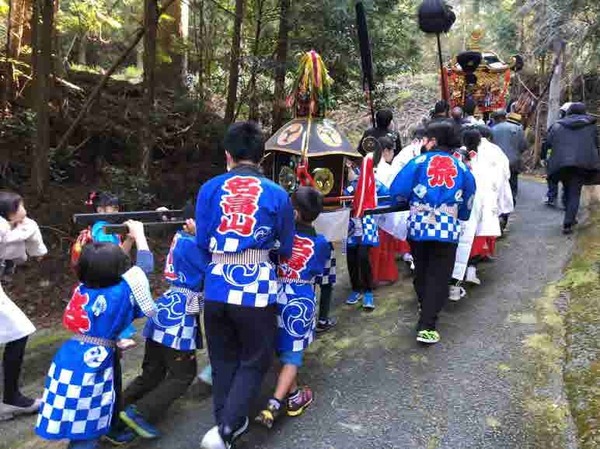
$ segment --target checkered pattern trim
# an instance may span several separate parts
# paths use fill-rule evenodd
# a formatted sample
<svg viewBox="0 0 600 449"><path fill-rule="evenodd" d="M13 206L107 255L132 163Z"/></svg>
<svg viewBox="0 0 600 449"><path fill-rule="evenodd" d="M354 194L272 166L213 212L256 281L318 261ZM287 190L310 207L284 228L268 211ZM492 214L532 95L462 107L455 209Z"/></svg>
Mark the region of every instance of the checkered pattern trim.
<svg viewBox="0 0 600 449"><path fill-rule="evenodd" d="M134 266L123 275L123 278L126 282L131 290L133 298L143 312L147 316L154 316L156 313L156 306L153 299L148 279L146 275L142 269L136 266Z"/></svg>
<svg viewBox="0 0 600 449"><path fill-rule="evenodd" d="M323 274L315 277L315 284L323 286L324 285L334 285L337 281L337 276L336 271L337 261L333 252L331 256L326 263L324 269Z"/></svg>
<svg viewBox="0 0 600 449"><path fill-rule="evenodd" d="M176 350L185 351L192 351L197 349L197 340L198 326L197 317L193 315L185 315L180 326L175 326L168 328L160 328L155 326L151 334L150 339L162 345Z"/></svg>
<svg viewBox="0 0 600 449"><path fill-rule="evenodd" d="M279 288L277 299L278 311L278 323L277 352L284 352L289 351L298 352L303 351L310 346L314 339L316 324L316 315L317 309L314 289L310 286L306 285L281 284Z"/></svg>
<svg viewBox="0 0 600 449"><path fill-rule="evenodd" d="M228 304L252 307L265 307L276 302L277 298L278 283L274 267L269 261L264 263L251 265L214 264L209 268L210 273L205 282L205 300L227 303Z"/></svg>
<svg viewBox="0 0 600 449"><path fill-rule="evenodd" d="M347 242L347 246L355 246L359 245L374 246L379 246L379 239L378 226L374 216L370 215L365 215L362 219L362 235L356 235L357 233L353 231L352 226L353 228L352 222L350 225Z"/></svg>
<svg viewBox="0 0 600 449"><path fill-rule="evenodd" d="M77 372L72 370L62 369L53 363L48 373L41 405L36 426L36 433L47 439L92 439L107 433L110 427L115 399L113 379L113 367L97 372Z"/></svg>
<svg viewBox="0 0 600 449"><path fill-rule="evenodd" d="M459 241L461 229L459 221L453 217L442 213L419 212L415 214L411 214L408 221L409 237L415 240L433 240L454 243Z"/></svg>

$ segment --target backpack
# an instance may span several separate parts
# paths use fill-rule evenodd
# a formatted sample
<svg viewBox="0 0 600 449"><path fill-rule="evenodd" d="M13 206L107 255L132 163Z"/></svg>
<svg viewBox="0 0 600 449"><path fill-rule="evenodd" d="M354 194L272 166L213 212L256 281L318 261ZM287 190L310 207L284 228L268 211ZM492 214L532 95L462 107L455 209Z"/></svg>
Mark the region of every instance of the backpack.
<svg viewBox="0 0 600 449"><path fill-rule="evenodd" d="M71 247L70 253L71 257L70 259L72 268L75 268L77 265L83 249L86 244L93 242L91 227L88 227L80 232L77 238Z"/></svg>

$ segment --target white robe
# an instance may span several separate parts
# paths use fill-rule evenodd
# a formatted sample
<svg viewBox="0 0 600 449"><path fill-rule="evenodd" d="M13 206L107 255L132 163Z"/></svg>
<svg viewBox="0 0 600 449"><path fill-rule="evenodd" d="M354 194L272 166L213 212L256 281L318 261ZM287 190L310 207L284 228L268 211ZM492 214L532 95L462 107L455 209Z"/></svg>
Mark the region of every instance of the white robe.
<svg viewBox="0 0 600 449"><path fill-rule="evenodd" d="M401 150L401 151L392 161L391 165L381 161L377 169L377 179L389 188L400 171L414 158L420 155L421 151L421 146L412 142L411 144ZM404 211L377 216L377 222L379 227L399 240L406 240L408 235L408 230L407 223L410 213L409 211ZM382 167L381 175L378 173L383 162L387 167Z"/></svg>
<svg viewBox="0 0 600 449"><path fill-rule="evenodd" d="M0 217L0 253L12 256L16 255L10 251L22 243L26 252L30 247L31 251L30 255L41 256L47 252L46 248L41 240L41 234L38 227L31 224L32 220L26 222L27 226L11 229L6 220ZM0 344L6 343L20 339L29 335L35 332L35 327L19 307L10 300L0 284ZM17 251L18 256L17 259L21 259L21 252Z"/></svg>
<svg viewBox="0 0 600 449"><path fill-rule="evenodd" d="M476 181L477 188L472 212L469 220L461 223L461 235L458 247L453 275L454 279L463 280L467 269L473 243L475 236L496 237L502 235L499 220L499 214L508 212L501 212L500 204L504 211L510 208L504 204L507 200L502 193L504 187L510 177L510 169L507 178L505 170L508 166L507 158L505 168L504 158L500 158L492 143L483 139L478 149L478 154L471 160L471 169ZM509 200L512 204L512 195Z"/></svg>
<svg viewBox="0 0 600 449"><path fill-rule="evenodd" d="M514 211L514 202L510 185L510 163L508 158L499 146L496 145L485 138L482 139L479 151L483 151L487 158L488 155L496 160L500 171L497 173L499 186L498 209L498 215L509 214Z"/></svg>

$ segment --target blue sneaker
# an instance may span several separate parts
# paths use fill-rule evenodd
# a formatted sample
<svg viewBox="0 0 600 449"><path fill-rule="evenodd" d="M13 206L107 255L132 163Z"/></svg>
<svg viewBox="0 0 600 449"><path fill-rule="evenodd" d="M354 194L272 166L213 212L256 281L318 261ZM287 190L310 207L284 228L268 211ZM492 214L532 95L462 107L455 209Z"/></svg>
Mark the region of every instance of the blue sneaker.
<svg viewBox="0 0 600 449"><path fill-rule="evenodd" d="M136 433L136 434L145 439L155 439L160 436L160 432L152 425L146 421L134 406L129 406L125 411L121 412L119 416L122 421Z"/></svg>
<svg viewBox="0 0 600 449"><path fill-rule="evenodd" d="M137 438L137 434L130 428L127 428L123 430L112 430L102 438L115 446L119 446L127 444L133 442Z"/></svg>
<svg viewBox="0 0 600 449"><path fill-rule="evenodd" d="M358 303L362 296L362 293L356 292L352 292L351 294L346 301L346 304L349 305L354 305Z"/></svg>
<svg viewBox="0 0 600 449"><path fill-rule="evenodd" d="M375 309L374 301L374 297L372 292L366 292L363 299L363 309L367 310L371 310Z"/></svg>

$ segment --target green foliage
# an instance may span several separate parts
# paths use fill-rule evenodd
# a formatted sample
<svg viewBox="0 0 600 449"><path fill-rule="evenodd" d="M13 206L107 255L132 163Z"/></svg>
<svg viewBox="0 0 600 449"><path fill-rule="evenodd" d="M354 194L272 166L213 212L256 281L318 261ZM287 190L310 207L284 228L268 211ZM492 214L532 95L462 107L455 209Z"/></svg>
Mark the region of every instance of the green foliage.
<svg viewBox="0 0 600 449"><path fill-rule="evenodd" d="M105 29L108 31L122 28L122 19L117 19L109 9L113 3L105 0L69 0L64 3L59 11L57 22L57 27L59 31L68 32L72 32L82 36L87 34L91 37L101 38Z"/></svg>
<svg viewBox="0 0 600 449"><path fill-rule="evenodd" d="M112 77L117 80L127 81L136 84L142 82L143 78L143 71L136 66L127 66L127 67Z"/></svg>
<svg viewBox="0 0 600 449"><path fill-rule="evenodd" d="M149 181L141 175L136 175L122 168L107 165L104 169L104 174L107 179L107 186L109 190L118 196L125 209L133 210L140 208L150 207L153 203L155 199L155 195L151 193Z"/></svg>

